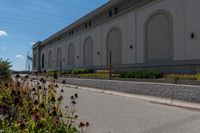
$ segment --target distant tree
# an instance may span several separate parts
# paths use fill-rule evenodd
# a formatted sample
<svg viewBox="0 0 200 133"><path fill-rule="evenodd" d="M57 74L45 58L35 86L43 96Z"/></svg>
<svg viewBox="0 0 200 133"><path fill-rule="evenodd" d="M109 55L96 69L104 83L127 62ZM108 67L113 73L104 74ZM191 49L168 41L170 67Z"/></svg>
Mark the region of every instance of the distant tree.
<svg viewBox="0 0 200 133"><path fill-rule="evenodd" d="M10 78L11 74L11 67L12 67L11 63L8 59L6 60L2 60L4 59L0 58L0 78L5 79Z"/></svg>

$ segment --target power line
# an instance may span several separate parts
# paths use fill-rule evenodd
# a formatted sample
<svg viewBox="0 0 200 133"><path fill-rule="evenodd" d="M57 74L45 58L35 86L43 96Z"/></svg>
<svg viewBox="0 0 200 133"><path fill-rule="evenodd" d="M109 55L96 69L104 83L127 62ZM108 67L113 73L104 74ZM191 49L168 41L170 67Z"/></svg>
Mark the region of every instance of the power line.
<svg viewBox="0 0 200 133"><path fill-rule="evenodd" d="M34 31L39 32L43 32L48 33L50 31L56 32L56 31L63 28L65 26L59 25L61 26L30 26L22 24L20 25L13 25L15 24L9 25L4 24L2 25L1 25L0 29L3 30L3 28L6 32L9 28L9 30L14 31L22 32L25 31L32 32L32 31L36 32ZM55 30L56 28L57 30Z"/></svg>
<svg viewBox="0 0 200 133"><path fill-rule="evenodd" d="M79 9L84 10L91 10L89 8L81 7L77 7L69 4L57 2L58 1L45 0L48 2L54 3L54 4L62 6L66 6L76 9L78 9L81 10Z"/></svg>
<svg viewBox="0 0 200 133"><path fill-rule="evenodd" d="M58 9L56 8L51 8L43 6L37 5L39 4L35 5L37 4L28 3L24 1L20 1L20 4L24 4L32 7L37 7L38 8L39 7L43 9L47 9L55 11L58 11ZM82 9L77 7L72 7L74 8L77 10L78 10ZM67 5L67 7L71 7L70 5ZM80 13L80 12L75 12L77 13L81 14ZM73 12L72 12L70 11L71 13L75 13ZM61 12L59 12L59 13L60 13ZM68 11L68 12L69 12L69 11Z"/></svg>
<svg viewBox="0 0 200 133"><path fill-rule="evenodd" d="M13 19L11 17L7 17L3 16L2 15L0 24L5 24L1 22L6 22L7 24L9 23L14 24L12 23L17 24L28 24L26 25L30 26L30 24L36 25L47 26L62 25L66 25L69 23L67 22L59 22L53 21L55 22L51 21L37 21L29 20L21 18L17 18Z"/></svg>
<svg viewBox="0 0 200 133"><path fill-rule="evenodd" d="M0 29L3 30L3 28L6 32L9 28L11 30L15 30L19 32L24 31L28 31L28 32L32 31L43 32L48 32L50 28L52 30L52 27L45 27L31 26L27 27L29 26L20 25L22 26L14 25L1 25ZM59 29L63 27L61 26L57 26L53 28L53 29L57 28L55 29Z"/></svg>
<svg viewBox="0 0 200 133"><path fill-rule="evenodd" d="M30 31L20 30L19 32L19 29L13 28L7 28L5 29L9 32L10 30L12 34L15 34L20 35L18 34L23 35L27 35L29 36L38 35L36 36L40 35L38 36L44 35L42 36L46 35L45 36L50 36L52 33L53 35L53 32L48 34L48 35L46 33L48 32L41 32L40 30L34 31L32 31L28 30ZM43 37L45 38L47 37Z"/></svg>
<svg viewBox="0 0 200 133"><path fill-rule="evenodd" d="M23 14L24 15L13 13L7 12L4 14L9 15L13 15L19 17L23 17L21 18L15 18L13 19L12 17L6 16L1 17L1 21L5 22L7 23L2 25L6 26L9 29L15 30L19 30L19 28L21 32L22 30L20 29L22 26L23 30L23 31L32 33L33 32L42 32L48 30L50 30L46 28L59 27L63 27L60 25L64 25L64 23L55 21L55 23L51 20L45 20L45 16L43 19L36 19L32 20L33 18ZM63 18L68 19L69 16L66 17L60 16L56 14L49 14L51 13L41 12L44 10L30 10L26 8L17 7L16 10L21 10L29 12L36 14L40 14L47 15L48 17L49 18L53 19L58 18L62 18L63 21ZM58 5L60 4L60 6L65 6L65 4L58 2L47 0ZM37 6L38 9L38 6L34 4L26 3L28 2L23 2L21 1L23 4L28 5L32 7L33 6ZM47 8L51 10L51 11L55 11L55 9L51 8ZM30 27L30 23L32 23L35 25L31 25ZM68 7L72 6L67 4ZM1 7L2 3L2 1L0 4ZM44 9L43 6L42 9ZM52 16L52 17L50 17L48 16ZM32 32L29 31L32 30ZM75 8L77 7L72 7ZM62 24L57 24L60 23ZM5 12L4 10L3 12ZM37 15L39 16L41 15ZM40 21L37 21L38 20ZM42 20L44 21L41 21ZM8 24L9 23L11 24Z"/></svg>
<svg viewBox="0 0 200 133"><path fill-rule="evenodd" d="M41 20L39 21L49 19L49 21L52 21L52 19L55 20L54 18L44 17L41 18L41 17L36 16L30 17L30 14L29 16L27 15L23 15L9 12L1 10L0 11L2 14L6 14L6 16L11 15L9 16L13 16L17 17L15 16L20 17L36 20ZM63 17L64 20L63 21L61 20L57 21L56 19L56 22L61 22L59 23L66 22L65 20L67 20L76 19L74 17L70 17L66 16L68 17Z"/></svg>
<svg viewBox="0 0 200 133"><path fill-rule="evenodd" d="M21 10L32 13L37 14L41 14L54 17L61 19L63 19L64 16L59 16L55 14L51 14L49 13L43 12L36 10L28 10L25 8L21 8L17 7L19 8L15 8L15 10L20 10L21 12ZM0 2L0 4L1 4L1 3Z"/></svg>
<svg viewBox="0 0 200 133"><path fill-rule="evenodd" d="M30 23L34 24L35 25L51 26L63 24L67 24L65 23L61 23L57 22L45 21L47 22L43 21L36 21L24 19L23 18L17 19L18 18L12 19L11 17L7 17L3 16L1 18L1 23L0 21L1 25L4 20L6 23L13 23L17 24L15 23L20 24L28 24L30 27Z"/></svg>
<svg viewBox="0 0 200 133"><path fill-rule="evenodd" d="M59 16L56 14L57 15L53 14L50 14L48 13L35 10L29 10L21 8L15 8L18 9L27 10L27 11L35 13L40 13L50 16L61 18L63 19L64 18L68 20L71 19L69 20L74 19L76 19L71 17L69 19L69 16L65 17L63 16ZM13 14L16 16L20 16L28 18L29 17L21 15ZM21 1L22 2L30 6L29 3L28 3ZM10 13L6 12L6 14L12 14L14 13ZM56 2L54 1L50 1L54 3ZM2 4L1 2L0 4ZM31 5L33 5L32 3ZM49 17L48 16L48 18L49 18ZM41 20L41 19L40 18L40 20Z"/></svg>
<svg viewBox="0 0 200 133"><path fill-rule="evenodd" d="M43 10L44 9L48 9L49 11L53 11L57 13L63 13L58 11L60 10L57 9L62 9L62 8L53 8L48 7L39 5L37 4L33 4L29 2L21 1L19 0L18 3L18 5L20 1L20 6L22 4L30 7L38 7L35 9L38 9L39 8ZM73 14L77 13L76 14L78 13L79 14L81 13L79 11L77 12L75 11L78 10L80 10L80 8L76 7L73 8L77 9L72 11L70 10L69 10L66 12ZM70 7L71 9L71 6L65 6L69 8ZM63 8L64 9L68 9L67 8ZM1 4L3 4L2 1ZM18 6L17 8L19 8ZM35 8L31 8L33 9ZM36 11L38 10L34 10Z"/></svg>

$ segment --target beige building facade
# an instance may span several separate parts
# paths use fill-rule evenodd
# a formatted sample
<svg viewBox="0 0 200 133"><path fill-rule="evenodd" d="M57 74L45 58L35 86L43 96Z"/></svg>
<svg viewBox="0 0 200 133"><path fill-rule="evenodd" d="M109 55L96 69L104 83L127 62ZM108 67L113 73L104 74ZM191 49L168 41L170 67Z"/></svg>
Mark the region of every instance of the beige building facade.
<svg viewBox="0 0 200 133"><path fill-rule="evenodd" d="M39 71L50 70L68 70L77 67L85 67L97 69L105 69L109 63L110 59L110 52L112 56L111 61L115 69L128 70L138 68L160 67L171 68L179 67L186 71L198 71L200 62L200 7L200 0L112 0L75 22L43 41L36 43L33 47L33 70Z"/></svg>

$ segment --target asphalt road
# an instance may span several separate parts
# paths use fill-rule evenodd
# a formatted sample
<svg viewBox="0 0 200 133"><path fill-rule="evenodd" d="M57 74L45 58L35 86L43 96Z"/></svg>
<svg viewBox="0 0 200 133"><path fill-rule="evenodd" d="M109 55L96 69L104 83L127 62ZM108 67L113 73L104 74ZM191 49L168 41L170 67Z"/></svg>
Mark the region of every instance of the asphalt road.
<svg viewBox="0 0 200 133"><path fill-rule="evenodd" d="M79 118L84 121L89 121L91 125L87 133L200 133L200 112L198 111L169 106L159 104L155 104L147 101L131 98L100 93L70 88L66 86L64 96L64 100L66 104L72 94L77 93L79 94L79 99L77 107L78 109Z"/></svg>

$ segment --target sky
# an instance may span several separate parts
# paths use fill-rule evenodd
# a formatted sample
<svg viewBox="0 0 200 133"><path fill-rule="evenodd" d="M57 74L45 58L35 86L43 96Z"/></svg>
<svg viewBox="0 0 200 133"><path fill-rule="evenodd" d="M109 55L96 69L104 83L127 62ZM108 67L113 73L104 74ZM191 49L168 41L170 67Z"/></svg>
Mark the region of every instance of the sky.
<svg viewBox="0 0 200 133"><path fill-rule="evenodd" d="M108 1L109 0L0 0L0 58L7 59L12 63L12 69L18 71L25 70L26 59L28 52L32 57L32 46L35 42L44 40L53 34L75 21Z"/></svg>

